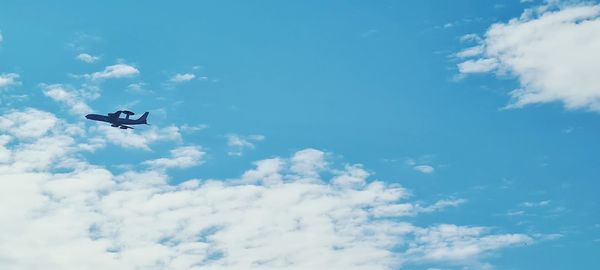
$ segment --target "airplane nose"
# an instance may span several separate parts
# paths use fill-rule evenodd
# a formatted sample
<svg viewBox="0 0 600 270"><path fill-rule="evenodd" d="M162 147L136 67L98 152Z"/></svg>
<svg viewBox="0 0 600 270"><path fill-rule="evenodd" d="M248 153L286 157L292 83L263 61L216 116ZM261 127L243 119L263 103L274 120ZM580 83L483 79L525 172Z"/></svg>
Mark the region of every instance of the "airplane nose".
<svg viewBox="0 0 600 270"><path fill-rule="evenodd" d="M85 118L90 119L91 117L90 118L91 114L89 114L85 116Z"/></svg>

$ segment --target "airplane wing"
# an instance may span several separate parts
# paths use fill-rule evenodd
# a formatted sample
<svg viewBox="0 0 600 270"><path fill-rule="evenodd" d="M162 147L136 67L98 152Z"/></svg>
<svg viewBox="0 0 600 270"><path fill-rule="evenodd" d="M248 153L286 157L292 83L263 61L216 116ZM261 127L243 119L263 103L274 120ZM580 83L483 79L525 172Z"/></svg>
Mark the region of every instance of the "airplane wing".
<svg viewBox="0 0 600 270"><path fill-rule="evenodd" d="M120 125L119 128L122 129L135 129L132 127L124 125Z"/></svg>

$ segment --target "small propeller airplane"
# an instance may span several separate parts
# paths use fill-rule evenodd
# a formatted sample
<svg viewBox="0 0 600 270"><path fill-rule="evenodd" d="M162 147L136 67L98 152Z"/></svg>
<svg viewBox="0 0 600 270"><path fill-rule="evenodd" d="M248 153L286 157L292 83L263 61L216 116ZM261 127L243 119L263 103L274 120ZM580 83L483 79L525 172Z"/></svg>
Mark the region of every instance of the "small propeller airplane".
<svg viewBox="0 0 600 270"><path fill-rule="evenodd" d="M147 119L149 112L145 112L140 118L136 119L130 119L130 116L135 115L135 113L130 111L124 110L120 110L113 113L108 113L107 115L91 114L86 115L85 117L90 120L106 122L110 123L112 127L118 127L121 129L134 129L130 125L148 124ZM120 114L125 114L125 118L120 118Z"/></svg>

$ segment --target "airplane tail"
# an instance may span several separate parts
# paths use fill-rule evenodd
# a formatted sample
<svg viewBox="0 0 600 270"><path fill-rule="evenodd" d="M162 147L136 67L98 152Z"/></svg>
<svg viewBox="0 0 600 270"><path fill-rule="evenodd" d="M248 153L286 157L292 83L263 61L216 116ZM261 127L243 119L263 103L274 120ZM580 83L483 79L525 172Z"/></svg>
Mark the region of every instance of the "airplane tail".
<svg viewBox="0 0 600 270"><path fill-rule="evenodd" d="M149 114L149 112L145 112L137 121L141 121L143 124L147 124L147 117Z"/></svg>

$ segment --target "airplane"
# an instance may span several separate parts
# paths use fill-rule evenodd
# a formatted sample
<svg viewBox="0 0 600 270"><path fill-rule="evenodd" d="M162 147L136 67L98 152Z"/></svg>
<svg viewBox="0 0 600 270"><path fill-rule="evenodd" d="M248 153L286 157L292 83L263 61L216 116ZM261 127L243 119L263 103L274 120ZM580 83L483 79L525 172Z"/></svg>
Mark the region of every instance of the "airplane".
<svg viewBox="0 0 600 270"><path fill-rule="evenodd" d="M90 120L106 122L110 123L112 127L118 127L121 129L134 129L130 125L147 124L147 117L150 112L145 112L140 118L136 119L130 119L130 116L135 115L133 112L125 110L120 110L113 113L108 113L107 115L91 114L86 115L85 117ZM120 118L120 114L126 114L125 118Z"/></svg>

